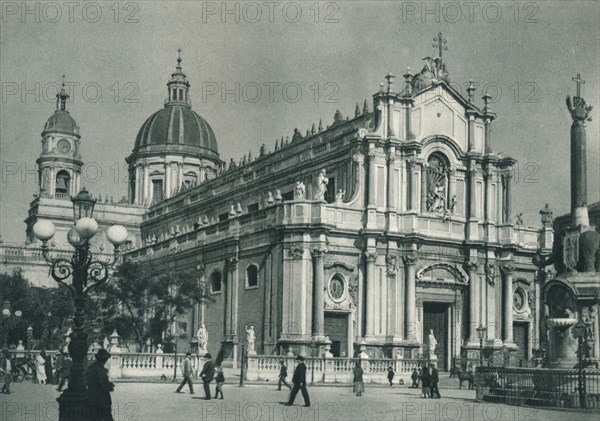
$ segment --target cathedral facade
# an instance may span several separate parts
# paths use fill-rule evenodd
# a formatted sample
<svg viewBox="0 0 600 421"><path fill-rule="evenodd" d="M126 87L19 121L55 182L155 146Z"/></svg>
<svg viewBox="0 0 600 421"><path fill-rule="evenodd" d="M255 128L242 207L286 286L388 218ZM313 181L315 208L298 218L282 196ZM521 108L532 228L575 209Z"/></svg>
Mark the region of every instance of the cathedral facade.
<svg viewBox="0 0 600 421"><path fill-rule="evenodd" d="M511 177L516 160L496 152L502 140L493 138L491 129L495 116L484 92L482 107L476 105L476 90L471 84L465 97L449 85L448 72L440 54L415 75L406 73L399 83L391 73L370 101L348 118L337 111L331 124L314 126L304 134L296 129L291 139L281 140L270 153L263 144L257 157L226 164L219 156L217 139L208 122L191 109L189 83L179 60L167 85L168 95L163 108L150 116L140 129L128 162L130 174L129 197L117 203L106 200L97 205L96 217L101 227L120 222L130 230L129 258L162 271L195 269L200 283L208 286L211 298L184 317L184 342L193 343L202 324L208 332L208 351L235 365L250 326L255 330L255 351L260 354L322 354L327 348L335 357L352 357L363 351L372 357L415 358L428 354L430 334L437 342L434 352L440 368L449 370L455 357L478 356L480 344L476 327L487 327L484 348L492 353L508 352L518 360L527 361L539 344L541 328L540 278L532 260L536 252L552 249L552 227L530 228L512 220ZM31 203L27 233L38 219L49 219L57 224L57 242L63 241L72 223L70 196L79 191L81 166L79 129L66 109L67 95L63 92L57 96L57 109L44 128L40 160L40 195ZM98 238L96 247L104 247L104 238Z"/></svg>
<svg viewBox="0 0 600 421"><path fill-rule="evenodd" d="M361 349L372 357L415 358L428 353L427 339L431 333L437 342L435 357L446 370L462 352L472 357L479 353L478 325L487 326L486 350L508 352L524 362L539 345L540 287L532 257L539 248L551 248L551 229L528 228L512 222L511 175L516 160L497 153L490 129L495 118L485 94L481 108L475 104L475 88L470 86L466 98L450 86L442 56L429 60L418 75L407 73L398 85L390 73L371 101L348 118L337 112L331 125L310 128L304 135L296 129L291 140L283 140L269 153L263 145L257 158L225 165L218 158L216 139L207 122L188 108L189 85L179 63L169 85L169 95L164 108L150 117L140 130L129 161L132 176L131 203L151 204L141 223L141 247L130 253L130 258L163 270L196 269L200 283L208 285L212 299L198 306L190 316L189 339L203 323L208 333L208 350L227 361L237 362L248 329L254 327L256 353L320 355L326 348L335 356L354 357Z"/></svg>

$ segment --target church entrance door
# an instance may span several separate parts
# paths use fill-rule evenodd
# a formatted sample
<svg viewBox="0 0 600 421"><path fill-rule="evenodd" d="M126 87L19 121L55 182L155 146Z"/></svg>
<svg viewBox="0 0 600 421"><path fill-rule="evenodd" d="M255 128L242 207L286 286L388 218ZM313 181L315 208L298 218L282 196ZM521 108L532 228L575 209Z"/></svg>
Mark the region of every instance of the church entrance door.
<svg viewBox="0 0 600 421"><path fill-rule="evenodd" d="M513 325L513 334L514 340L517 346L516 357L518 366L520 366L527 361L528 357L527 353L528 337L528 323L516 322Z"/></svg>
<svg viewBox="0 0 600 421"><path fill-rule="evenodd" d="M325 322L324 331L326 336L328 336L332 343L331 346L331 352L334 357L348 356L348 313L333 313L325 312Z"/></svg>
<svg viewBox="0 0 600 421"><path fill-rule="evenodd" d="M422 339L424 354L428 353L428 337L431 329L437 342L435 353L437 359L437 366L439 370L448 370L447 363L449 350L447 344L449 343L448 338L448 309L451 304L447 303L425 302L423 309L423 337Z"/></svg>

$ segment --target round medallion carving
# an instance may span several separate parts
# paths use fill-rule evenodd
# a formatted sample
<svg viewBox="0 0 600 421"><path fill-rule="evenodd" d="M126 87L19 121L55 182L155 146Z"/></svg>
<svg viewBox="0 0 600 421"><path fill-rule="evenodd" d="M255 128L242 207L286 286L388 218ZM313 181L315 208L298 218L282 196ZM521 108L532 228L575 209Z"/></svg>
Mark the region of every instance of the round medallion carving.
<svg viewBox="0 0 600 421"><path fill-rule="evenodd" d="M344 297L346 288L344 279L339 275L335 274L329 281L328 288L328 292L331 298L335 302L341 302Z"/></svg>

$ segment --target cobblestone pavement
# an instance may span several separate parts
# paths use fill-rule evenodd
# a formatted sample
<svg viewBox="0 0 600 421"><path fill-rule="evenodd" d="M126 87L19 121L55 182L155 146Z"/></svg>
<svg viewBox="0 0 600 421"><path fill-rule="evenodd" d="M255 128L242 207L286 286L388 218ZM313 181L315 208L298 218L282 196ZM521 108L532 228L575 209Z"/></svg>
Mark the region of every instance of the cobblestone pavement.
<svg viewBox="0 0 600 421"><path fill-rule="evenodd" d="M303 407L302 395L298 394L294 407L283 406L289 395L287 391L277 391L274 384L250 385L241 388L233 384L225 384L224 391L225 399L205 401L201 384L195 384L195 395L187 394L187 385L181 394L173 393L176 387L173 383L117 383L113 398L113 413L116 421L209 420L255 421L262 420L305 420L316 421L339 420L399 420L468 421L485 420L528 421L597 419L597 413L568 410L546 409L479 403L474 400L475 392L461 389L450 379L445 379L441 385L442 399L420 399L418 390L396 385L392 387L366 385L366 393L361 397L355 396L349 386L320 386L308 387L312 404L310 408ZM13 393L9 395L0 394L0 421L49 421L58 419L56 398L59 394L53 386L23 383L12 385ZM214 394L214 382L211 389Z"/></svg>

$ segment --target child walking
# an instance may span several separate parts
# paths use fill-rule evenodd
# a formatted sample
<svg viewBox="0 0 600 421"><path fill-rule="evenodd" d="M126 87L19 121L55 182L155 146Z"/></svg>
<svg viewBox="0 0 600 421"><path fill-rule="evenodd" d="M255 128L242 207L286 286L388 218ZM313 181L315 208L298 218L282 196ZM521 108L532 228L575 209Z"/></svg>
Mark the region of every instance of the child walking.
<svg viewBox="0 0 600 421"><path fill-rule="evenodd" d="M215 368L216 376L215 378L216 382L215 399L220 395L220 399L224 399L223 392L223 385L225 380L223 370L221 366L217 365Z"/></svg>

